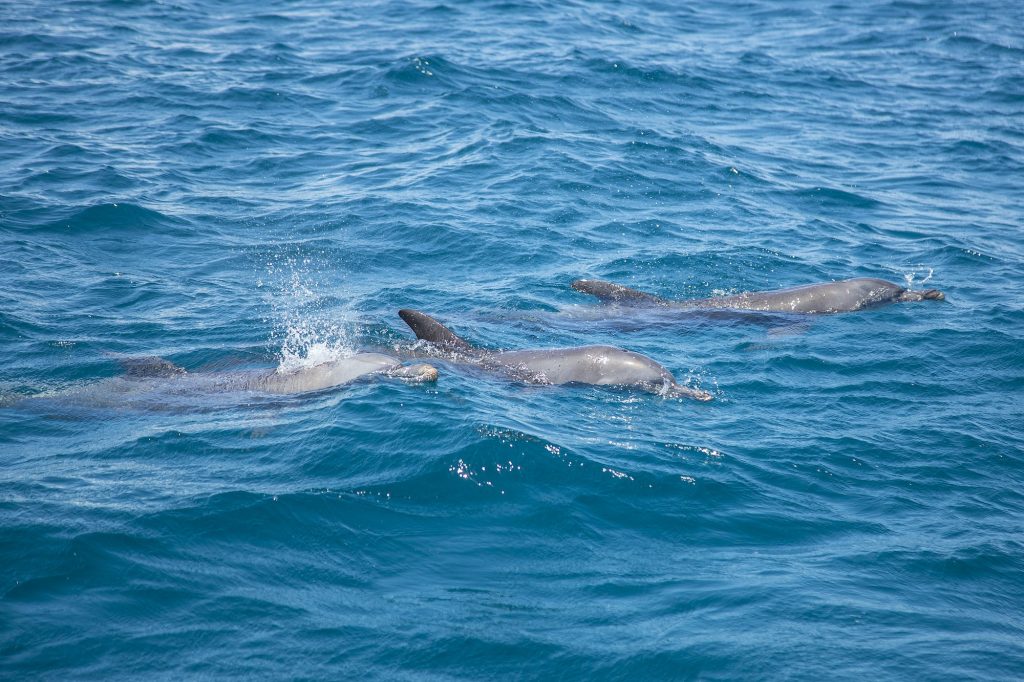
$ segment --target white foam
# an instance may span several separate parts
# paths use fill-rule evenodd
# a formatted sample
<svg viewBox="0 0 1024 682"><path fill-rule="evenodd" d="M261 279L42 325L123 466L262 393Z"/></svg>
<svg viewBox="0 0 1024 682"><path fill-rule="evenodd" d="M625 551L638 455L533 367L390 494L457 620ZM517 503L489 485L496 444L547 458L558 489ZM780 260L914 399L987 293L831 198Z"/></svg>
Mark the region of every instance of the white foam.
<svg viewBox="0 0 1024 682"><path fill-rule="evenodd" d="M286 373L311 368L356 354L353 341L355 325L351 322L351 312L347 307L341 310L325 306L325 296L319 293L318 274L310 259L285 258L282 263L267 263L268 277L277 281L270 301L275 321L271 339L272 343L279 343L277 372Z"/></svg>
<svg viewBox="0 0 1024 682"><path fill-rule="evenodd" d="M279 353L279 364L276 371L281 374L310 368L350 356L355 353L341 334L338 338L327 340L319 340L318 333L307 330L290 327Z"/></svg>

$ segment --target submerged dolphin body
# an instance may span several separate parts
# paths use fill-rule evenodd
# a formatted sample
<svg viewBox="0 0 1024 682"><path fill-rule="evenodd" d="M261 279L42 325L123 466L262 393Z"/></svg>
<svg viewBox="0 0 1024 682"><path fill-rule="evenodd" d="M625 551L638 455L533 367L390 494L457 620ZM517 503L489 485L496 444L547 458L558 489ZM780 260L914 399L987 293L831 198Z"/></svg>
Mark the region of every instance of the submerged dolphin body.
<svg viewBox="0 0 1024 682"><path fill-rule="evenodd" d="M404 309L398 313L418 337L452 354L456 360L471 363L500 372L527 383L548 384L564 384L575 383L639 388L656 393L690 397L704 401L713 399L710 393L678 384L669 371L648 357L611 346L598 345L557 349L546 349L498 352L474 347L425 313Z"/></svg>
<svg viewBox="0 0 1024 682"><path fill-rule="evenodd" d="M928 300L944 300L944 294L937 290L913 291L884 280L871 278L851 279L763 292L747 292L730 296L674 301L602 280L577 280L572 283L572 288L583 293L594 295L604 302L614 302L632 305L662 306L685 309L728 309L771 312L819 314L855 311L889 303Z"/></svg>
<svg viewBox="0 0 1024 682"><path fill-rule="evenodd" d="M160 408L172 406L187 407L195 404L196 396L226 394L287 395L318 391L350 383L362 377L377 374L417 381L435 381L438 374L436 368L427 364L403 365L399 358L375 353L360 353L311 367L290 371L271 369L240 371L190 372L162 358L133 358L121 360L125 374L61 392L43 394L35 397L88 406Z"/></svg>

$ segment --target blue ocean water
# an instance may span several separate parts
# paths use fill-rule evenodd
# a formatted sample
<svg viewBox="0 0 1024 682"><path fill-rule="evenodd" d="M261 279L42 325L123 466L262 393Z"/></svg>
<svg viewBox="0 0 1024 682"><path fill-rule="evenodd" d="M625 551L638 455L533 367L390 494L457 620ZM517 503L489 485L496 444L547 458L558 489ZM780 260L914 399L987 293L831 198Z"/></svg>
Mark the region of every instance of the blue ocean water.
<svg viewBox="0 0 1024 682"><path fill-rule="evenodd" d="M8 1L0 4L0 636L0 675L8 679L355 678L394 679L1015 679L1024 673L1024 5L1013 2L732 2L707 4L525 1L270 2ZM407 352L414 339L395 311L420 307L481 346L512 349L607 342L647 354L716 397L706 404L610 389L526 386L442 361L436 386L384 379L275 401L204 396L156 409L79 404L57 397L118 374L117 356L161 356L192 370L307 364L363 348ZM844 315L759 321L606 310L567 286L576 277L604 278L677 299L861 276L942 289L947 301L897 305Z"/></svg>

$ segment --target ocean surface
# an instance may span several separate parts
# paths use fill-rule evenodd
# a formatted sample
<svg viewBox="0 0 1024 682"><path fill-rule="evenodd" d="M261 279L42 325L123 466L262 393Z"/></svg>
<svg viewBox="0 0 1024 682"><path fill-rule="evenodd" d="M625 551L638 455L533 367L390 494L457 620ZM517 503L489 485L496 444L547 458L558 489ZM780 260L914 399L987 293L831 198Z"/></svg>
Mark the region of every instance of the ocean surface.
<svg viewBox="0 0 1024 682"><path fill-rule="evenodd" d="M899 0L690 3L526 0L372 2L147 0L36 2L7 0L0 4L0 671L4 679L746 679L1011 680L1024 674L1024 3ZM436 385L377 378L322 392L273 398L233 392L140 404L80 400L120 373L119 358L160 356L193 372L307 367L365 349L410 356L415 338L395 313L403 307L429 311L475 344L498 350L608 343L650 355L684 381L714 393L710 404L612 388L531 386L439 359ZM700 316L605 307L568 287L576 277L602 278L680 300L863 276L945 291L946 299L813 318Z"/></svg>

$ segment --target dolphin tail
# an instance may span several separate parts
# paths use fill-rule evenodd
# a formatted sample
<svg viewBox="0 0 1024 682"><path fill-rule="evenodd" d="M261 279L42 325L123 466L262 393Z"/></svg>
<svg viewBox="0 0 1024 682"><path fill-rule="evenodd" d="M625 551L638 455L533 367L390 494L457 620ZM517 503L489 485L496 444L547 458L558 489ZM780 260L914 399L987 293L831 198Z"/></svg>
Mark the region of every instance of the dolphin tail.
<svg viewBox="0 0 1024 682"><path fill-rule="evenodd" d="M440 323L425 313L409 309L399 310L399 315L419 338L428 341L440 347L452 350L471 350L472 346Z"/></svg>
<svg viewBox="0 0 1024 682"><path fill-rule="evenodd" d="M935 289L919 291L905 290L899 295L898 300L902 302L928 300L945 300L945 296L943 292Z"/></svg>
<svg viewBox="0 0 1024 682"><path fill-rule="evenodd" d="M571 287L577 291L595 296L603 302L615 302L637 304L667 304L667 300L657 296L602 280L581 280L572 281Z"/></svg>

